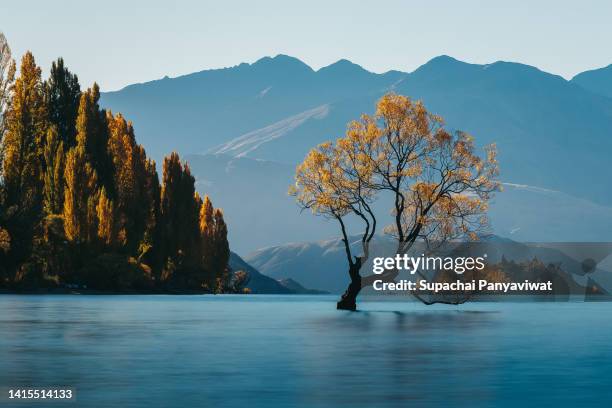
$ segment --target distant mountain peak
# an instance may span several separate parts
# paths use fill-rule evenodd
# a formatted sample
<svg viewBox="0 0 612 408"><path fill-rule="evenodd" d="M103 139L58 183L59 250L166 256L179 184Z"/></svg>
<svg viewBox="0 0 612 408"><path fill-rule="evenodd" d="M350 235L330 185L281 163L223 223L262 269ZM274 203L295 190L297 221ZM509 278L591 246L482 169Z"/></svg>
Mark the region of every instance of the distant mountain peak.
<svg viewBox="0 0 612 408"><path fill-rule="evenodd" d="M331 74L329 73L338 74L342 74L340 75L355 73L371 73L365 69L361 66L350 61L346 59L341 59L329 65L318 70L317 73L324 74Z"/></svg>
<svg viewBox="0 0 612 408"><path fill-rule="evenodd" d="M610 64L604 67L588 70L577 74L571 79L573 80L577 79L581 77L590 75L596 73L612 72L612 64Z"/></svg>
<svg viewBox="0 0 612 408"><path fill-rule="evenodd" d="M296 69L311 72L315 71L311 67L299 59L294 57L283 54L279 54L273 57L268 56L261 58L251 65L254 67L266 67L271 66L280 67L284 69Z"/></svg>
<svg viewBox="0 0 612 408"><path fill-rule="evenodd" d="M452 71L456 72L458 71L473 70L474 68L479 69L483 67L482 65L472 64L458 60L447 55L441 55L433 58L415 70L412 74L431 73L439 73L441 74Z"/></svg>
<svg viewBox="0 0 612 408"><path fill-rule="evenodd" d="M443 54L430 59L427 63L427 64L432 63L459 63L464 64L465 62L457 60L457 59L448 55L444 54Z"/></svg>
<svg viewBox="0 0 612 408"><path fill-rule="evenodd" d="M612 98L612 64L609 65L598 69L589 70L578 74L571 79L571 82L591 92L611 98Z"/></svg>

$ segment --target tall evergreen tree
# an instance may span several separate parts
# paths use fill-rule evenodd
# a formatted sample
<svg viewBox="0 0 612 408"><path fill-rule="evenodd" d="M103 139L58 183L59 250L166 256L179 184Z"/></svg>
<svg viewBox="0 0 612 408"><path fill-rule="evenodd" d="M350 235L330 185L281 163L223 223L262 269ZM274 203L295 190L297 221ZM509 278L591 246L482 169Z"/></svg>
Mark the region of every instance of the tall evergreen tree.
<svg viewBox="0 0 612 408"><path fill-rule="evenodd" d="M165 258L180 266L190 266L199 264L199 216L201 201L195 193L195 180L187 165L183 166L177 153L173 152L170 156L164 159L162 191L161 196L161 213L165 248L164 249Z"/></svg>
<svg viewBox="0 0 612 408"><path fill-rule="evenodd" d="M66 148L72 148L76 143L76 121L80 102L81 92L80 86L77 75L73 74L64 66L64 62L62 58L58 58L58 60L53 62L49 77L45 84L45 94L50 123L56 126L60 138L63 142Z"/></svg>

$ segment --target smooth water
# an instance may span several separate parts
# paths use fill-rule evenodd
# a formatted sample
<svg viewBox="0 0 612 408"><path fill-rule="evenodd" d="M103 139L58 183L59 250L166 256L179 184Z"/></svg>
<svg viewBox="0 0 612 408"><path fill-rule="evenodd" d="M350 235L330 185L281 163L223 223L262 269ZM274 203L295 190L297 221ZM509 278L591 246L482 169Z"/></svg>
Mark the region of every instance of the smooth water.
<svg viewBox="0 0 612 408"><path fill-rule="evenodd" d="M422 406L449 407L462 406L612 406L612 303L473 303L455 307L425 306L416 303L364 302L360 313L336 311L334 296L22 296L0 295L0 388L66 386L76 389L77 401L64 405L84 407L268 407L351 407ZM39 402L14 406L47 406Z"/></svg>

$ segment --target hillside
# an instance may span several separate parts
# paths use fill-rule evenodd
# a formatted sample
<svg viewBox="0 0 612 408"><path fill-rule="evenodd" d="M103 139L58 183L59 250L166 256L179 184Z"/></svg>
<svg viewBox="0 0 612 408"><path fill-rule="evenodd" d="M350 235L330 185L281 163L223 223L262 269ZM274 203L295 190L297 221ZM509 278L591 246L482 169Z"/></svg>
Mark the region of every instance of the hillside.
<svg viewBox="0 0 612 408"><path fill-rule="evenodd" d="M612 64L606 67L598 69L583 72L573 77L571 82L576 84L596 94L599 94L607 97L612 98Z"/></svg>

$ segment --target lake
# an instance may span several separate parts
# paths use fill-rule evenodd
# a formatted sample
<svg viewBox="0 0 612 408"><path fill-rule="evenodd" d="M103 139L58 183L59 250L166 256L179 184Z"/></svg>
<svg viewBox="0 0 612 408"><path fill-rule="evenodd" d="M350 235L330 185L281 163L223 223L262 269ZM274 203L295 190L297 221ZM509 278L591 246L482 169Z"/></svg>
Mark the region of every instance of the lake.
<svg viewBox="0 0 612 408"><path fill-rule="evenodd" d="M0 300L0 388L65 386L75 388L77 400L64 406L107 407L269 407L417 407L556 406L612 406L612 303L474 303L457 306L426 306L409 302L361 302L362 311L354 313L335 310L336 296L235 296L173 296L1 295ZM17 407L48 405L20 402Z"/></svg>

